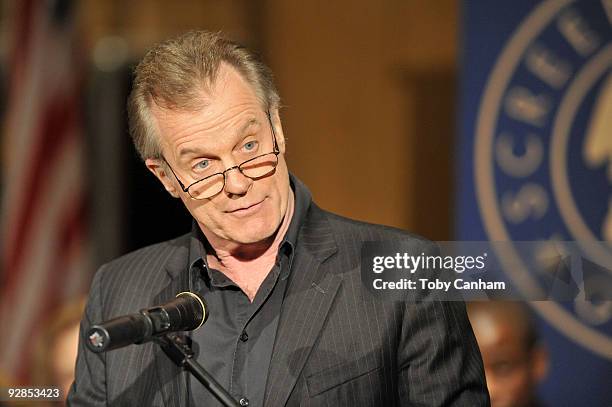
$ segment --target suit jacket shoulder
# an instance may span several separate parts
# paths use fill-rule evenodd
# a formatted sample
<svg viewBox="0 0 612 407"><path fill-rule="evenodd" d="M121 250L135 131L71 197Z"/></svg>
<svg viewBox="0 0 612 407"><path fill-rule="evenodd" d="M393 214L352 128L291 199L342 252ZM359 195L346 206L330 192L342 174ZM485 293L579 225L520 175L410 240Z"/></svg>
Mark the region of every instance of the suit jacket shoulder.
<svg viewBox="0 0 612 407"><path fill-rule="evenodd" d="M135 312L142 308L154 305L153 301L159 292L168 285L170 279L176 277L172 272L186 268L187 264L189 233L176 238L147 246L126 254L103 265L96 273L90 295L98 295L102 316L105 320L118 315Z"/></svg>
<svg viewBox="0 0 612 407"><path fill-rule="evenodd" d="M366 242L400 242L416 254L423 252L427 254L435 254L439 250L437 244L419 235L394 227L383 225L369 223L348 218L342 216L322 209L313 204L311 208L314 217L320 217L326 220L329 225L329 229L338 248L338 254L346 259L353 262L354 268L361 257L361 251L362 245Z"/></svg>

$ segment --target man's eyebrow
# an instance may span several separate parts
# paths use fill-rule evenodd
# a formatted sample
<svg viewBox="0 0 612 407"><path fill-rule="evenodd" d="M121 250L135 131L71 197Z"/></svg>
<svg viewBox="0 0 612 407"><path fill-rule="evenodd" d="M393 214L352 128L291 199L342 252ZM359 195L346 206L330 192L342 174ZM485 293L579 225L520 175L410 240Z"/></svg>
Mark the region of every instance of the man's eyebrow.
<svg viewBox="0 0 612 407"><path fill-rule="evenodd" d="M246 122L245 123L238 131L237 133L238 135L242 135L250 126L254 125L259 124L259 122L256 118L252 118Z"/></svg>
<svg viewBox="0 0 612 407"><path fill-rule="evenodd" d="M178 155L180 156L178 157L183 157L190 154L195 155L202 153L203 152L199 149L195 148L189 148L189 147L180 150Z"/></svg>
<svg viewBox="0 0 612 407"><path fill-rule="evenodd" d="M236 138L240 137L250 127L254 125L258 125L259 121L255 118L251 118L242 125L236 133ZM180 150L179 153L179 157L183 157L190 154L197 155L201 154L206 152L204 150L197 148L187 147Z"/></svg>

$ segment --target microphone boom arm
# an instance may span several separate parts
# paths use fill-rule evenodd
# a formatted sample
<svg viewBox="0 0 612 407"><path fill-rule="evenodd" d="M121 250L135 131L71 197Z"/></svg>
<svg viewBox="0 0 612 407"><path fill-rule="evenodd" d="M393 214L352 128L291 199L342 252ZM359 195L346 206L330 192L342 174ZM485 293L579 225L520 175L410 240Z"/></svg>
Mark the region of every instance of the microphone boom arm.
<svg viewBox="0 0 612 407"><path fill-rule="evenodd" d="M155 339L155 342L159 344L166 355L178 366L183 368L188 371L218 399L224 406L231 407L240 407L240 404L217 382L215 378L206 371L194 358L194 354L191 345L191 338L187 336L174 333L170 333L162 336Z"/></svg>

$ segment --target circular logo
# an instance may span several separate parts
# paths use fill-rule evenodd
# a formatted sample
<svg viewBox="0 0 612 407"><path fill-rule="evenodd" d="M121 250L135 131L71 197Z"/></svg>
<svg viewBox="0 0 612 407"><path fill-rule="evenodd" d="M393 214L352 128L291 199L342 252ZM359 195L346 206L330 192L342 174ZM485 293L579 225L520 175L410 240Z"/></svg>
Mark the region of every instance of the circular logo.
<svg viewBox="0 0 612 407"><path fill-rule="evenodd" d="M491 241L577 241L585 257L599 264L612 264L612 2L549 0L542 3L531 12L512 35L499 57L488 80L477 117L475 147L475 175L478 202L487 233ZM612 301L593 302L578 300L571 303L548 301L531 303L535 309L555 327L576 342L605 357L612 359ZM530 275L526 267L508 267L505 271L519 289L525 293L535 293L540 289L537 277ZM507 263L516 265L524 261L518 251L513 251Z"/></svg>

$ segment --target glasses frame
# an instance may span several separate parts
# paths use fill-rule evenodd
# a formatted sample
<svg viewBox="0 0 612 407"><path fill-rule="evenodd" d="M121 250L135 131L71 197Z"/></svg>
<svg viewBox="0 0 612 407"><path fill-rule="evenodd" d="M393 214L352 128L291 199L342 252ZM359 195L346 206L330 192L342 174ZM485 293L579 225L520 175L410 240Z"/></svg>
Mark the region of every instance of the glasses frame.
<svg viewBox="0 0 612 407"><path fill-rule="evenodd" d="M161 158L166 164L178 182L183 192L187 193L191 199L198 200L202 200L211 198L224 190L226 183L226 175L230 170L238 169L242 175L250 179L254 180L268 175L274 171L278 163L278 155L281 153L277 143L276 136L270 113L269 111L266 113L270 127L273 140L273 152L265 153L249 159L237 165L227 168L223 172L219 172L198 180L185 187L184 183L181 181L171 166L165 158L163 154L161 154ZM251 177L245 174L244 173L241 167L248 163L260 158L272 154L276 155L276 163L270 172L258 177ZM189 191L192 186L218 175L223 175L223 186L219 191L209 196L198 198L193 197Z"/></svg>

